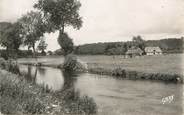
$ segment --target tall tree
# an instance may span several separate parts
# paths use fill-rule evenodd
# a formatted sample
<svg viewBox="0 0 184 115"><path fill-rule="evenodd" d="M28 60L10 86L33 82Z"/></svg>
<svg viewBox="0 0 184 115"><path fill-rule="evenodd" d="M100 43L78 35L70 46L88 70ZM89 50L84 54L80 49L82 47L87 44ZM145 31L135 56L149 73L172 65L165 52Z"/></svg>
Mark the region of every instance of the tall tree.
<svg viewBox="0 0 184 115"><path fill-rule="evenodd" d="M41 51L41 52L44 56L46 53L45 51L48 45L45 41L44 37L43 39L42 37L37 47L38 50Z"/></svg>
<svg viewBox="0 0 184 115"><path fill-rule="evenodd" d="M132 39L133 43L133 45L140 48L140 49L144 50L145 46L145 42L139 34L138 36L134 36Z"/></svg>
<svg viewBox="0 0 184 115"><path fill-rule="evenodd" d="M77 0L38 0L38 3L33 6L38 9L44 13L44 18L47 23L48 26L51 26L47 28L48 30L48 32L53 32L57 30L60 30L60 33L63 34L66 26L71 26L76 29L80 29L81 25L82 27L82 22L81 18L79 14L79 9L81 5L79 1Z"/></svg>
<svg viewBox="0 0 184 115"><path fill-rule="evenodd" d="M32 12L29 12L25 15L22 16L19 20L19 21L23 27L22 32L23 30L24 41L24 45L28 46L29 48L32 47L34 54L34 58L36 55L35 43L40 40L40 39L44 34L46 27L44 21L40 12L36 12L30 11Z"/></svg>
<svg viewBox="0 0 184 115"><path fill-rule="evenodd" d="M69 50L66 50L66 46L69 47L73 47L73 43L72 41L65 32L65 27L70 26L71 26L75 29L80 29L82 25L82 19L79 14L79 9L81 5L81 3L77 0L38 0L38 3L35 4L34 7L42 12L43 12L44 16L44 21L46 22L47 28L47 32L54 32L58 30L59 30L58 43L60 44L61 48L65 50L66 51L65 54L69 53L67 52L72 49L74 48L70 48ZM66 43L60 43L62 42L68 42ZM70 42L68 45L67 43L70 41Z"/></svg>
<svg viewBox="0 0 184 115"><path fill-rule="evenodd" d="M21 27L20 23L17 22L12 24L11 23L3 22L1 23L0 24L1 27L0 32L0 44L1 46L6 48L7 52L6 53L8 57L12 57L16 58L16 56L18 52L18 50L20 46L22 43L23 38L21 28L22 30L22 25Z"/></svg>
<svg viewBox="0 0 184 115"><path fill-rule="evenodd" d="M68 35L67 33L62 33L64 34L60 34L58 38L58 42L60 46L61 46L64 51L64 55L70 54L73 50L74 45L73 44L72 40Z"/></svg>
<svg viewBox="0 0 184 115"><path fill-rule="evenodd" d="M140 35L136 36L135 35L132 39L132 41L140 43L144 41Z"/></svg>

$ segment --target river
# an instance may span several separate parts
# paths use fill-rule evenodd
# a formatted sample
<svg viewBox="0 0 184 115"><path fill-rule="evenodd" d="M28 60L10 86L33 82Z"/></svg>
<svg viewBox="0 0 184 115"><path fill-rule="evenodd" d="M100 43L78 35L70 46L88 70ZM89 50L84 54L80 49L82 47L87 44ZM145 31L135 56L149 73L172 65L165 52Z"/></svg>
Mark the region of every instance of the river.
<svg viewBox="0 0 184 115"><path fill-rule="evenodd" d="M79 92L81 96L86 95L93 98L96 103L98 107L98 113L96 114L103 115L182 115L183 99L183 85L179 84L167 83L152 81L128 80L117 79L110 76L105 76L93 74L85 73L72 74L70 77L71 81L66 74L59 69L47 67L38 67L38 68L31 66L25 66L21 65L20 68L21 73L25 75L25 78L29 81L34 82L37 84L43 85L43 84L54 91L62 90L67 83L72 83L75 90ZM173 97L168 101L168 96ZM164 101L166 103L163 103L163 99Z"/></svg>

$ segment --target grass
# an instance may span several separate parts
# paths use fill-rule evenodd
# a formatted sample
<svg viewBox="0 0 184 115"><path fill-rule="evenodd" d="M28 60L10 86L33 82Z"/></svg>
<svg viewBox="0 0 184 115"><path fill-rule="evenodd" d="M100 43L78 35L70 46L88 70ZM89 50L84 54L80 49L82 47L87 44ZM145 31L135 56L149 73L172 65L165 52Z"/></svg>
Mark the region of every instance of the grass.
<svg viewBox="0 0 184 115"><path fill-rule="evenodd" d="M5 114L59 114L57 115L64 114L95 114L97 110L97 108L96 104L93 99L87 96L80 97L80 94L76 95L76 93L73 88L69 88L66 90L55 92L50 91L50 90L38 85L26 82L23 77L10 73L4 70L0 70L0 113Z"/></svg>
<svg viewBox="0 0 184 115"><path fill-rule="evenodd" d="M91 73L105 75L109 75L113 76L117 78L129 79L136 80L140 79L145 80L156 80L168 82L177 83L183 83L183 76L178 74L171 74L155 73L146 73L134 71L128 71L121 68L110 69L106 69L97 67L96 68L92 68L88 70Z"/></svg>
<svg viewBox="0 0 184 115"><path fill-rule="evenodd" d="M124 59L125 58L119 56L115 57L103 57L104 59L98 60L99 57L97 57L93 59L90 60L88 64L88 68L89 72L94 73L101 74L110 75L122 78L131 79L140 79L153 80L157 80L171 82L178 82L183 83L184 75L184 68L182 65L183 59L182 61L183 55L181 54L173 54L169 55L165 55L149 56L145 56L136 58L132 58Z"/></svg>
<svg viewBox="0 0 184 115"><path fill-rule="evenodd" d="M168 55L164 55L150 56L145 56L136 58L132 58L124 59L124 57L122 56L115 56L113 59L113 56L101 56L91 57L86 57L81 60L83 60L88 63L88 68L94 68L98 67L100 68L111 69L120 68L131 71L135 71L147 73L154 73L173 74L184 74L183 72L184 68L182 65L182 59L184 55L182 54L172 54Z"/></svg>
<svg viewBox="0 0 184 115"><path fill-rule="evenodd" d="M10 73L4 72L6 71L1 71L0 74L0 97L1 95L0 106L1 112L4 114L17 114L20 112L22 112L24 114L28 114L28 113L32 114L36 114L36 113L40 114L46 112L47 103L42 104L44 95L43 91L42 93L42 88L37 86L33 87L32 86L31 84L27 84L23 79L21 80L18 79L17 76ZM48 101L49 103L49 100Z"/></svg>
<svg viewBox="0 0 184 115"><path fill-rule="evenodd" d="M136 58L132 58L124 59L124 56L116 56L96 55L90 55L78 56L79 60L85 63L87 63L89 69L90 68L94 68L98 67L106 69L111 69L120 68L131 71L135 71L147 73L154 73L173 74L182 74L183 76L184 66L182 66L182 59L184 56L183 54L169 54L167 55L162 55L148 56L144 56ZM57 65L61 64L64 62L64 58L61 56L55 56L51 57L46 57L38 58L38 62L42 63L44 65L48 66L50 65L54 67ZM19 63L34 63L35 61L35 60L31 58L27 59L28 58L23 58L18 60Z"/></svg>

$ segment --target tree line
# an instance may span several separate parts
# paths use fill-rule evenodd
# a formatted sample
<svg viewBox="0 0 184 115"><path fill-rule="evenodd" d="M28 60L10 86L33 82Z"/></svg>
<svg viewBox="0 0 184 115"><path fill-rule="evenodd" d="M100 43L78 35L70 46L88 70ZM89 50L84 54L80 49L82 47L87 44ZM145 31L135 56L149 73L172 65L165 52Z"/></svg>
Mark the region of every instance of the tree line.
<svg viewBox="0 0 184 115"><path fill-rule="evenodd" d="M72 38L65 32L65 28L69 26L71 26L75 29L80 29L82 26L82 18L79 14L79 8L81 7L81 3L77 0L38 0L34 5L34 10L31 11L24 14L18 19L14 23L8 22L0 22L0 46L4 48L5 48L6 52L2 53L4 55L0 55L6 59L11 58L17 58L18 53L20 46L27 46L28 48L28 52L31 48L33 52L33 56L36 57L36 43L40 42L37 48L37 49L44 53L47 46L47 45L43 37L45 33L49 33L59 31L59 35L57 39L59 44L64 51L64 55L68 55L68 54L72 53L74 48Z"/></svg>
<svg viewBox="0 0 184 115"><path fill-rule="evenodd" d="M78 54L96 55L124 55L127 51L128 49L132 47L136 47L142 49L144 52L145 47L160 47L164 53L182 53L184 49L183 46L184 41L183 37L179 38L173 38L157 40L143 40L141 36L136 36L132 38L132 41L122 42L112 42L100 43L96 43L80 45L75 47L75 53Z"/></svg>

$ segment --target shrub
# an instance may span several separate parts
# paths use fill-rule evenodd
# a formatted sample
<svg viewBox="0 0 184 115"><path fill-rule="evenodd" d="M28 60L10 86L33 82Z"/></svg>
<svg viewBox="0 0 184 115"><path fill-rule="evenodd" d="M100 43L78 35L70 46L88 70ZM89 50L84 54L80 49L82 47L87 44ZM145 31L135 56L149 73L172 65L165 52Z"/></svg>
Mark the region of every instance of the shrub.
<svg viewBox="0 0 184 115"><path fill-rule="evenodd" d="M112 71L112 75L115 76L125 78L126 76L126 71L125 70L120 68L117 68Z"/></svg>
<svg viewBox="0 0 184 115"><path fill-rule="evenodd" d="M126 75L126 77L130 79L136 79L137 77L137 72L135 71L130 71L126 72L127 77Z"/></svg>
<svg viewBox="0 0 184 115"><path fill-rule="evenodd" d="M6 67L6 61L2 58L0 58L0 68L5 69Z"/></svg>
<svg viewBox="0 0 184 115"><path fill-rule="evenodd" d="M91 98L87 96L81 96L80 98L80 93L71 88L72 89L67 90L67 92L65 96L64 97L65 102L64 103L64 107L65 105L64 109L66 110L63 110L67 113L74 114L83 114L85 113L87 115L91 114L95 114L97 111L97 106L93 98Z"/></svg>
<svg viewBox="0 0 184 115"><path fill-rule="evenodd" d="M8 60L8 56L9 58L7 51L1 51L1 57L6 60Z"/></svg>
<svg viewBox="0 0 184 115"><path fill-rule="evenodd" d="M25 99L22 105L22 107L24 111L23 113L28 114L28 113L35 114L40 114L45 113L45 108L47 107L38 100L40 99L38 99L33 95L29 95L29 98Z"/></svg>
<svg viewBox="0 0 184 115"><path fill-rule="evenodd" d="M83 112L81 113L92 114L93 114L97 112L96 109L97 111L97 106L93 98L91 98L87 96L84 96L80 98L77 102L78 109L79 107Z"/></svg>
<svg viewBox="0 0 184 115"><path fill-rule="evenodd" d="M0 112L4 114L13 114L17 112L18 110L17 100L16 102L15 99L11 98L10 98L7 96L2 96L0 100Z"/></svg>
<svg viewBox="0 0 184 115"><path fill-rule="evenodd" d="M16 78L10 78L9 75L7 75L0 79L0 110L4 114L15 114L18 112L22 112L26 114L40 114L45 112L45 108L46 108L45 104L40 100L38 98L39 95L38 94L34 94L31 90L27 90L29 85L25 83L22 81L20 81Z"/></svg>
<svg viewBox="0 0 184 115"><path fill-rule="evenodd" d="M87 69L76 59L78 58L74 55L70 54L68 55L67 55L64 61L63 67L65 70L72 71L84 71Z"/></svg>
<svg viewBox="0 0 184 115"><path fill-rule="evenodd" d="M20 74L19 67L17 63L18 62L16 62L13 60L8 60L6 70L8 71L16 74Z"/></svg>
<svg viewBox="0 0 184 115"><path fill-rule="evenodd" d="M1 58L0 61L0 68L3 69L7 70L8 71L16 74L20 74L19 67L16 61L12 60L7 60L7 61Z"/></svg>

